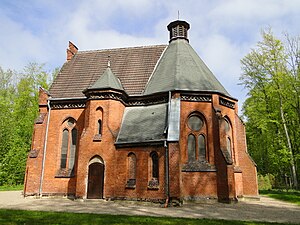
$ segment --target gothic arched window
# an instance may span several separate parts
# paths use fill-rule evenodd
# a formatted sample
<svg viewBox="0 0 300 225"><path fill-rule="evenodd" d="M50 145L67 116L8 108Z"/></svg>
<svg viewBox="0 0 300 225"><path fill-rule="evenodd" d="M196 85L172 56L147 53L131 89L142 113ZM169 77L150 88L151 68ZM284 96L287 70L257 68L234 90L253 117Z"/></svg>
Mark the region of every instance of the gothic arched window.
<svg viewBox="0 0 300 225"><path fill-rule="evenodd" d="M153 189L158 189L159 185L159 158L157 152L153 151L155 152L151 152L150 157L150 180L148 184L148 188Z"/></svg>
<svg viewBox="0 0 300 225"><path fill-rule="evenodd" d="M96 118L95 123L96 123L95 134L93 140L96 141L100 141L102 140L103 132L103 109L100 107L99 106L96 110L95 115Z"/></svg>
<svg viewBox="0 0 300 225"><path fill-rule="evenodd" d="M77 130L75 126L76 125L76 121L72 118L68 118L62 125L63 129L62 132L60 162L60 169L59 174L65 176L70 176L74 171L75 160L76 156L77 135Z"/></svg>
<svg viewBox="0 0 300 225"><path fill-rule="evenodd" d="M189 132L187 139L187 154L188 162L191 163L197 161L207 161L206 134L206 125L205 120L198 114L200 113L194 113L189 116L187 121L187 125Z"/></svg>
<svg viewBox="0 0 300 225"><path fill-rule="evenodd" d="M232 158L233 153L232 144L232 132L231 125L228 119L226 117L225 120L225 131L226 145L226 149L228 152L231 158Z"/></svg>
<svg viewBox="0 0 300 225"><path fill-rule="evenodd" d="M136 155L133 153L129 153L128 156L128 161L127 166L128 170L127 174L128 177L126 185L126 188L135 188L136 182Z"/></svg>

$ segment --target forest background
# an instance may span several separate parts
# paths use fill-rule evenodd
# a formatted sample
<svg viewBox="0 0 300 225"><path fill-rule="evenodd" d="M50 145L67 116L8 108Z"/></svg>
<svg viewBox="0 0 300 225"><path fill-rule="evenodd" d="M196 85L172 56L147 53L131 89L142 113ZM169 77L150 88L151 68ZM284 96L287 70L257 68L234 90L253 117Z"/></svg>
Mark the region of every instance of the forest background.
<svg viewBox="0 0 300 225"><path fill-rule="evenodd" d="M259 184L260 189L282 188L289 189L298 189L300 169L300 54L300 36L294 37L286 35L282 41L273 35L271 29L263 30L261 40L241 61L242 73L240 77L241 84L248 90L247 98L243 105L241 117L246 125L248 151L257 165ZM23 184L27 155L31 148L31 144L34 122L38 115L38 99L39 87L48 90L59 71L59 67L52 71L46 71L44 65L30 62L22 71L4 70L0 67L0 186Z"/></svg>

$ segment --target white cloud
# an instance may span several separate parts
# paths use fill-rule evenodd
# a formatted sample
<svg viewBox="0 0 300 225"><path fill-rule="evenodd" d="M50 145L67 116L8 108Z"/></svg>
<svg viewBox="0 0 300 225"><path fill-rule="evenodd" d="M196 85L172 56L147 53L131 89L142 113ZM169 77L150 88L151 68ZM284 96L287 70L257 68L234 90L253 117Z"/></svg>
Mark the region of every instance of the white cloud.
<svg viewBox="0 0 300 225"><path fill-rule="evenodd" d="M158 44L168 44L168 32L165 27L173 20L177 19L177 11L180 10L180 19L186 20L191 24L190 37L190 43L213 72L220 80L232 95L238 98L243 96L242 87L236 85L240 73L240 60L260 38L260 29L271 26L277 36L283 31L299 36L300 30L298 23L300 19L300 0L292 0L277 1L271 0L253 0L249 1L241 0L157 0L86 0L46 1L30 0L26 4L16 1L6 4L0 1L0 67L20 69L30 61L47 63L49 69L62 65L65 60L68 40L72 41L82 50Z"/></svg>
<svg viewBox="0 0 300 225"><path fill-rule="evenodd" d="M2 32L0 36L0 43L2 43L0 47L0 65L5 69L10 68L15 69L19 69L21 68L37 56L42 60L45 60L47 57L43 53L43 47L41 41L38 37L33 35L21 25L17 23L2 15L0 15L0 28Z"/></svg>

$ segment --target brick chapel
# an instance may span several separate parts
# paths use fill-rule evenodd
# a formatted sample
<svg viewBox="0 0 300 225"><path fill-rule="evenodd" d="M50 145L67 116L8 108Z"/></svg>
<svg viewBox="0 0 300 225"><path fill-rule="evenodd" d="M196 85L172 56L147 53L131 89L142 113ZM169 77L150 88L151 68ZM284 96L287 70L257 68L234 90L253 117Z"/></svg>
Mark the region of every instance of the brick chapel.
<svg viewBox="0 0 300 225"><path fill-rule="evenodd" d="M167 26L169 33L169 45L120 48L88 51L80 51L71 41L67 50L67 59L49 90L40 89L39 100L39 116L35 122L32 144L28 157L25 176L24 195L52 196L57 195L88 199L105 199L109 200L122 199L143 201L164 202L191 200L214 199L225 201L237 200L242 197L258 196L256 166L247 152L244 124L239 117L237 100L228 93L189 44L188 33L190 26L186 21L177 20L172 22Z"/></svg>

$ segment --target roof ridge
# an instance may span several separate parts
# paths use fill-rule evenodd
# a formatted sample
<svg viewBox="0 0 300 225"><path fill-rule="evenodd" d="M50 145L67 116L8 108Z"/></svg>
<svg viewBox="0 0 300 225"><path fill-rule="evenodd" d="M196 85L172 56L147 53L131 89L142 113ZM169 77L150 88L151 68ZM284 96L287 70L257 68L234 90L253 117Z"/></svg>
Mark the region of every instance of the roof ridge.
<svg viewBox="0 0 300 225"><path fill-rule="evenodd" d="M75 54L86 53L99 52L103 52L111 50L116 50L131 49L135 49L142 48L140 49L147 48L160 47L169 46L166 44L158 44L158 45L136 46L123 47L109 48L105 49L91 50L80 50Z"/></svg>

